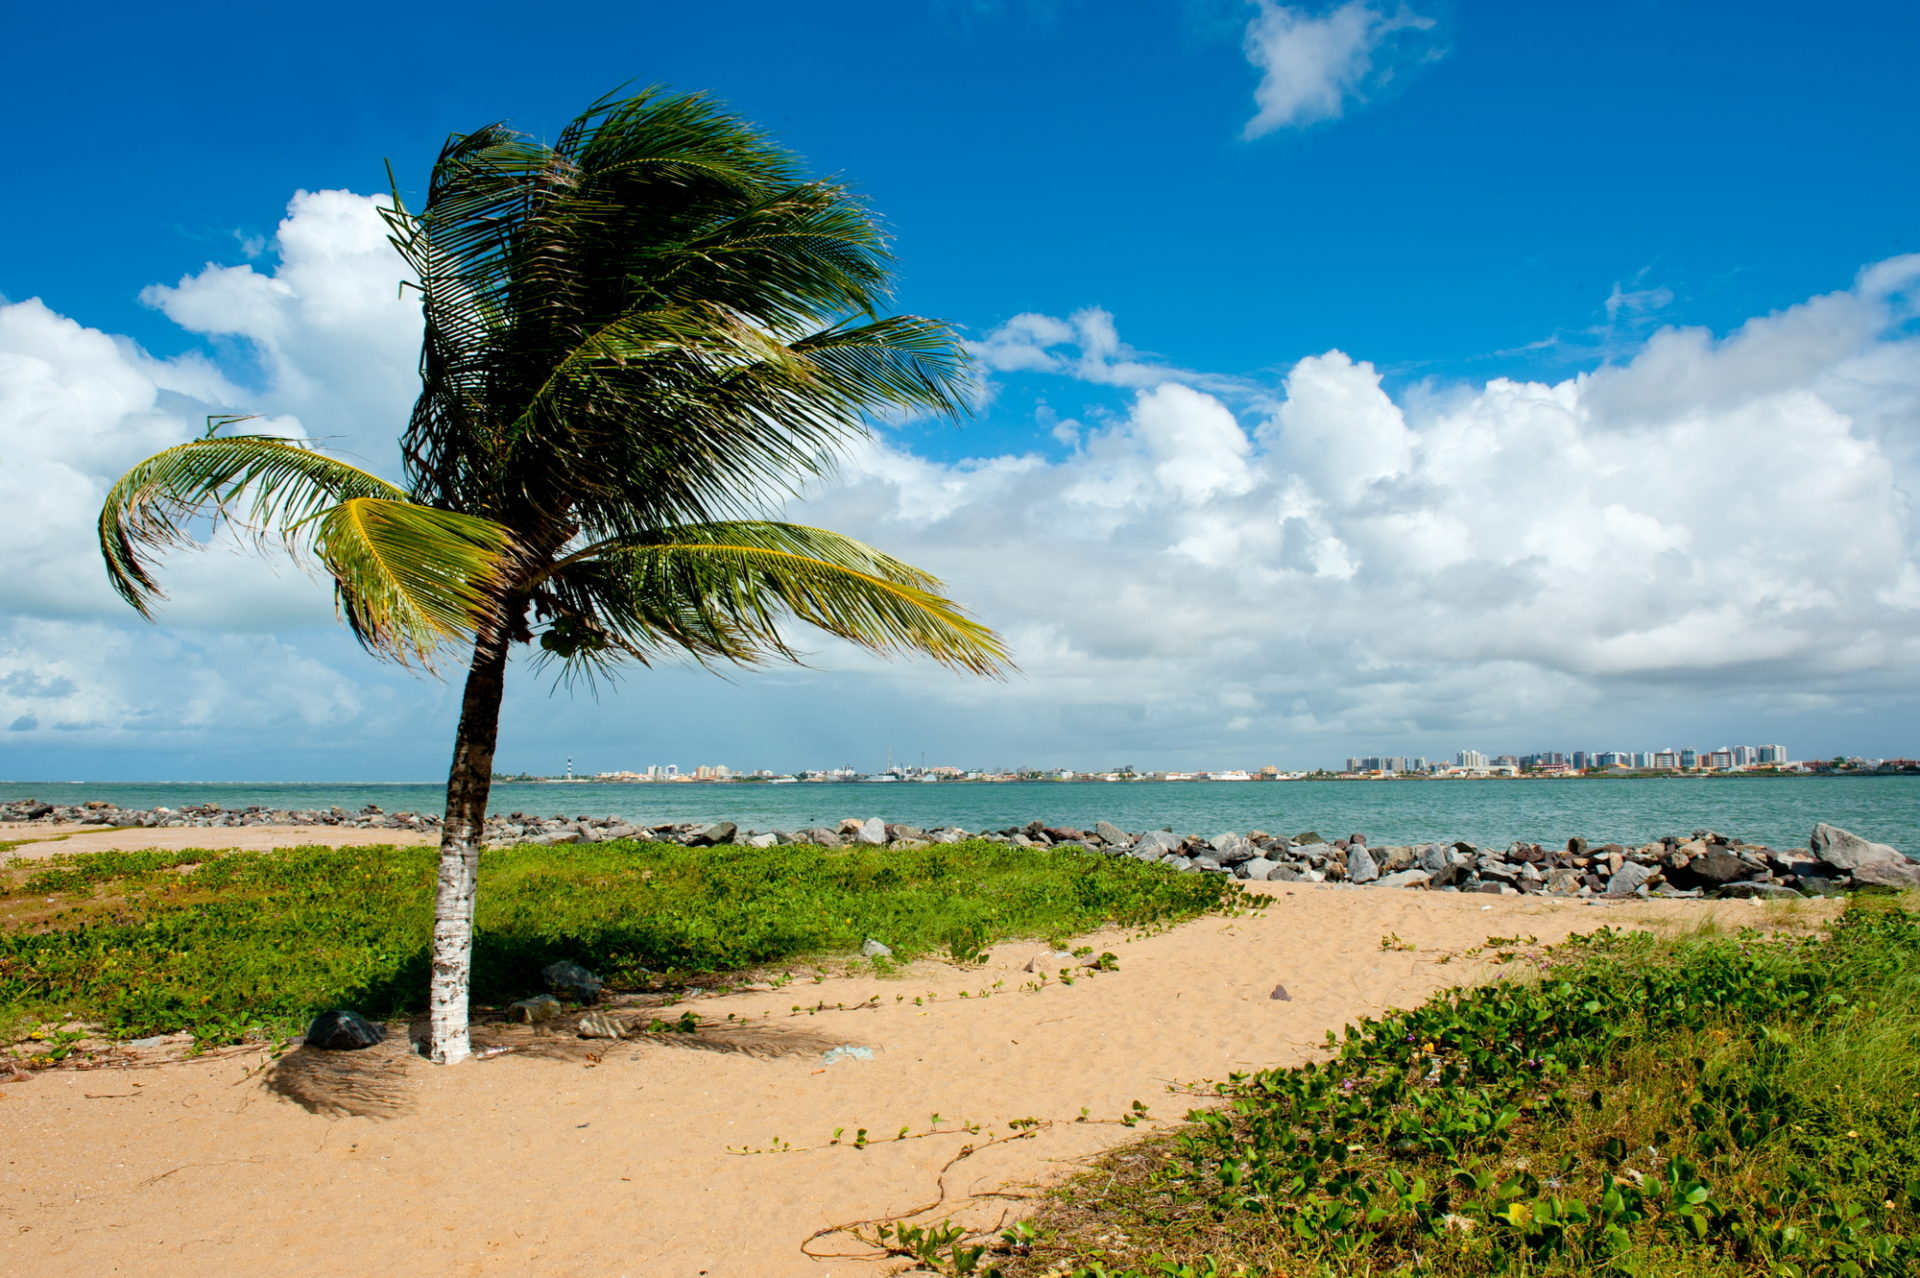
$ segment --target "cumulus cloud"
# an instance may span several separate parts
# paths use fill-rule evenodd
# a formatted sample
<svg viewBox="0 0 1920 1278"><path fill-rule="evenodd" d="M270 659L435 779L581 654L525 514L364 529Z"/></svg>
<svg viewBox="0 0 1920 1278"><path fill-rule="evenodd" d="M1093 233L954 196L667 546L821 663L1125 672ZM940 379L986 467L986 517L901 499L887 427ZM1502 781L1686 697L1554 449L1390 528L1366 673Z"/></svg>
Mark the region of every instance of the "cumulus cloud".
<svg viewBox="0 0 1920 1278"><path fill-rule="evenodd" d="M821 644L817 668L723 682L654 671L600 701L548 697L541 681L519 677L509 698L503 766L552 766L577 749L584 767L706 757L754 767L876 761L856 752L905 737L962 761L1245 762L1320 763L1362 747L1431 754L1456 744L1652 745L1594 734L1623 723L1642 733L1705 706L1762 726L1795 715L1898 717L1920 689L1920 568L1911 498L1920 475L1920 255L1869 265L1851 285L1718 333L1669 325L1600 367L1553 383L1501 380L1396 397L1361 352L1328 351L1299 361L1272 387L1176 368L1131 349L1106 311L1022 315L987 333L975 350L996 375L1123 391L1124 408L1059 423L1060 448L948 461L872 441L791 513L857 535L945 576L955 596L1008 636L1025 674L1005 684L978 683ZM144 454L199 433L205 413L258 410L273 428L371 459L398 434L412 393L418 316L401 297L372 199L325 191L296 197L269 253L247 266L212 265L147 297L190 331L221 338L248 359L156 358L30 300L0 307L0 677L0 759L148 744L191 760L224 743L246 758L312 760L326 743L351 743L350 775L433 775L451 727L450 690L375 666L338 633L325 584L232 545L169 559L163 627L140 624L106 589L93 548L93 517L110 480ZM1617 310L1656 311L1623 289Z"/></svg>
<svg viewBox="0 0 1920 1278"><path fill-rule="evenodd" d="M1127 415L1057 462L942 465L875 446L820 503L840 525L936 570L1014 640L1028 678L1001 692L927 682L933 696L1081 704L1106 731L1195 746L1256 724L1265 738L1379 739L1631 707L1653 719L1688 697L1764 709L1798 697L1858 707L1920 692L1920 571L1913 514L1920 344L1903 330L1920 261L1871 267L1852 289L1811 299L1718 336L1697 329L1665 328L1627 362L1551 384L1499 379L1412 407L1390 396L1373 366L1337 350L1302 360L1289 372L1278 409L1242 420L1222 398L1167 381L1138 391Z"/></svg>
<svg viewBox="0 0 1920 1278"><path fill-rule="evenodd" d="M327 587L285 559L264 558L231 534L222 534L202 554L174 554L164 568L163 630L146 629L107 586L93 526L108 487L126 468L151 453L201 434L207 414L251 411L262 417L247 429L324 440L331 449L394 474L393 441L412 395L406 376L418 346L418 310L398 297L399 268L369 197L334 191L297 194L276 234L272 268L209 266L172 286L149 288L144 298L189 331L239 340L250 356L231 374L200 353L156 360L127 341L86 327L33 299L0 305L0 501L9 516L0 523L0 720L15 746L26 736L106 742L151 731L171 741L201 729L352 720L366 710L352 678L290 646L305 630L328 634L331 661L333 612Z"/></svg>
<svg viewBox="0 0 1920 1278"><path fill-rule="evenodd" d="M1434 27L1434 21L1403 6L1389 13L1364 0L1353 0L1318 15L1305 7L1255 0L1258 11L1245 30L1244 47L1248 59L1262 74L1255 92L1257 111L1242 132L1249 140L1275 131L1339 118L1351 103L1362 100L1391 76L1392 64L1388 54Z"/></svg>

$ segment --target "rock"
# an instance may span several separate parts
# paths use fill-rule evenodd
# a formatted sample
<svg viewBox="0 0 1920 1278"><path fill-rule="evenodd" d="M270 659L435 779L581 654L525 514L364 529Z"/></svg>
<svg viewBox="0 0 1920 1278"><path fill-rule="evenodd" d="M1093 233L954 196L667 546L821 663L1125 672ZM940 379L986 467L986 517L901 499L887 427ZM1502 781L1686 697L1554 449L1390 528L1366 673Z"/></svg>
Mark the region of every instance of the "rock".
<svg viewBox="0 0 1920 1278"><path fill-rule="evenodd" d="M1682 886L1687 885L1687 876L1706 887L1718 887L1732 882L1753 878L1759 871L1759 867L1752 865L1722 845L1710 845L1704 853L1689 862L1681 876Z"/></svg>
<svg viewBox="0 0 1920 1278"><path fill-rule="evenodd" d="M625 1037L626 1026L608 1014L600 1012L592 1012L581 1017L577 1026L577 1032L580 1038L595 1039L620 1039Z"/></svg>
<svg viewBox="0 0 1920 1278"><path fill-rule="evenodd" d="M1237 878L1253 881L1265 881L1272 870L1278 867L1279 863L1263 857L1255 857L1240 863L1234 867L1234 873Z"/></svg>
<svg viewBox="0 0 1920 1278"><path fill-rule="evenodd" d="M580 965L569 961L561 961L549 965L542 970L542 976L552 994L566 1001L589 1005L598 1002L603 987L599 978Z"/></svg>
<svg viewBox="0 0 1920 1278"><path fill-rule="evenodd" d="M559 1015L562 1009L560 1001L551 994L544 994L516 1001L508 1005L506 1012L508 1019L529 1024L537 1024L550 1020Z"/></svg>
<svg viewBox="0 0 1920 1278"><path fill-rule="evenodd" d="M894 953L890 947L869 937L863 944L860 951L862 957L870 959L891 957Z"/></svg>
<svg viewBox="0 0 1920 1278"><path fill-rule="evenodd" d="M720 846L731 842L739 830L735 823L723 821L704 827L689 835L686 841L686 846L701 847Z"/></svg>
<svg viewBox="0 0 1920 1278"><path fill-rule="evenodd" d="M1129 844L1133 841L1133 836L1108 821L1102 820L1095 823L1094 833L1104 842L1113 846L1123 846Z"/></svg>
<svg viewBox="0 0 1920 1278"><path fill-rule="evenodd" d="M1266 881L1277 882L1318 881L1318 876L1296 864L1283 862L1276 865L1267 873Z"/></svg>
<svg viewBox="0 0 1920 1278"><path fill-rule="evenodd" d="M1291 1001L1291 996L1284 985L1277 984L1273 989L1269 996L1270 1000L1281 1001Z"/></svg>
<svg viewBox="0 0 1920 1278"><path fill-rule="evenodd" d="M1177 853L1170 853L1161 859L1160 863L1176 870L1191 871L1197 868L1191 859Z"/></svg>
<svg viewBox="0 0 1920 1278"><path fill-rule="evenodd" d="M1517 890L1508 884L1493 880L1489 880L1468 885L1463 890L1469 892L1484 894L1517 894Z"/></svg>
<svg viewBox="0 0 1920 1278"><path fill-rule="evenodd" d="M1815 828L1809 840L1811 851L1822 862L1840 869L1855 870L1864 865L1880 862L1901 862L1906 860L1903 854L1891 846L1869 841L1843 829L1821 822Z"/></svg>
<svg viewBox="0 0 1920 1278"><path fill-rule="evenodd" d="M1628 861L1622 863L1607 880L1604 892L1606 896L1623 896L1632 895L1652 877L1653 872L1651 868L1638 862Z"/></svg>
<svg viewBox="0 0 1920 1278"><path fill-rule="evenodd" d="M1556 895L1576 895L1582 887L1582 875L1578 870L1570 868L1558 868L1549 871L1546 876L1545 891Z"/></svg>
<svg viewBox="0 0 1920 1278"><path fill-rule="evenodd" d="M1395 873L1409 869L1415 865L1416 851L1412 846L1392 845L1379 850L1374 856L1384 873Z"/></svg>
<svg viewBox="0 0 1920 1278"><path fill-rule="evenodd" d="M1316 844L1322 844L1326 841L1316 832L1309 831L1294 836L1292 841L1296 846Z"/></svg>
<svg viewBox="0 0 1920 1278"><path fill-rule="evenodd" d="M1226 866L1234 866L1251 859L1257 855L1257 851L1250 841L1237 835L1220 835L1210 841L1212 846L1214 859Z"/></svg>
<svg viewBox="0 0 1920 1278"><path fill-rule="evenodd" d="M1415 868L1404 870L1380 877L1375 882L1373 886L1383 888L1428 888L1431 883L1431 876L1427 871Z"/></svg>
<svg viewBox="0 0 1920 1278"><path fill-rule="evenodd" d="M360 1050L377 1044L385 1038L385 1029L355 1012L341 1009L327 1011L318 1015L309 1026L304 1037L305 1044L321 1050L334 1051Z"/></svg>
<svg viewBox="0 0 1920 1278"><path fill-rule="evenodd" d="M1182 846L1182 841L1171 833L1163 831L1148 831L1133 843L1129 849L1129 855L1141 860L1158 861L1168 854L1174 852Z"/></svg>
<svg viewBox="0 0 1920 1278"><path fill-rule="evenodd" d="M1898 888L1920 887L1920 864L1903 859L1899 862L1877 861L1861 865L1852 872L1855 883Z"/></svg>
<svg viewBox="0 0 1920 1278"><path fill-rule="evenodd" d="M814 828L804 832L806 842L819 846L831 848L843 846L844 841L840 834L826 828Z"/></svg>
<svg viewBox="0 0 1920 1278"><path fill-rule="evenodd" d="M742 846L757 848L766 848L779 845L781 841L775 833L755 833L748 835L739 841Z"/></svg>
<svg viewBox="0 0 1920 1278"><path fill-rule="evenodd" d="M885 823L876 817L859 823L851 833L852 843L863 846L883 846L887 841L887 833Z"/></svg>
<svg viewBox="0 0 1920 1278"><path fill-rule="evenodd" d="M1794 889L1780 884L1749 882L1733 882L1719 888L1711 894L1720 899L1802 899L1802 894Z"/></svg>
<svg viewBox="0 0 1920 1278"><path fill-rule="evenodd" d="M1036 974L1058 970L1063 967L1072 966L1075 962L1075 956L1069 951L1047 951L1033 957L1022 969L1027 974Z"/></svg>
<svg viewBox="0 0 1920 1278"><path fill-rule="evenodd" d="M1213 856L1202 853L1190 858L1193 868L1213 872L1221 872L1226 868L1220 861Z"/></svg>
<svg viewBox="0 0 1920 1278"><path fill-rule="evenodd" d="M1346 870L1348 879L1357 884L1372 882L1380 877L1379 868L1363 842L1354 842L1348 847Z"/></svg>
<svg viewBox="0 0 1920 1278"><path fill-rule="evenodd" d="M1357 833L1348 836L1347 842L1350 847L1354 845L1366 845L1367 837L1363 834Z"/></svg>

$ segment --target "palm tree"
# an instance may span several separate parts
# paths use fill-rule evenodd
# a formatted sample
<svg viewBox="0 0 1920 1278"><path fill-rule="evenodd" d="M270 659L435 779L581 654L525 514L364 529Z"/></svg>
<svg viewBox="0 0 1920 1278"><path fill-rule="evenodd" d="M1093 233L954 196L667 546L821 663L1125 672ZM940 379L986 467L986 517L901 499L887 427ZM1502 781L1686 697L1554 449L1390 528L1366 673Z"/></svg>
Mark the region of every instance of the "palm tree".
<svg viewBox="0 0 1920 1278"><path fill-rule="evenodd" d="M291 439L222 432L243 418L213 419L206 437L165 450L130 470L108 494L99 524L111 582L145 616L160 595L147 555L183 542L208 518L314 555L332 577L346 624L376 656L429 665L452 644L471 650L450 771L436 892L428 1056L445 1063L468 1056L468 989L476 880L508 655L534 639L566 677L681 653L707 664L798 659L779 627L793 618L880 653L914 652L963 671L995 675L1009 663L999 638L944 597L935 578L843 535L751 516L813 474L877 412L960 412L966 388L964 353L947 325L915 316L879 317L889 258L872 216L842 185L805 178L795 158L702 98L651 91L595 103L548 146L496 125L447 141L417 213L395 198L386 220L422 298L422 391L401 440L406 482L398 486Z"/></svg>

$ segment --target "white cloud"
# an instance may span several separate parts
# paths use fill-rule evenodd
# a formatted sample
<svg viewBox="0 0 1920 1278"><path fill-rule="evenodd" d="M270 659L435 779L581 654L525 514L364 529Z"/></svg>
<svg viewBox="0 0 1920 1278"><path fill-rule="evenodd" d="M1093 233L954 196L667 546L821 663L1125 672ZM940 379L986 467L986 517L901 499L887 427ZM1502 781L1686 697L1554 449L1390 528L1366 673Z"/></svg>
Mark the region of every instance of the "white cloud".
<svg viewBox="0 0 1920 1278"><path fill-rule="evenodd" d="M1478 725L1630 713L1653 721L1689 699L1763 708L1793 697L1864 709L1920 694L1920 564L1912 506L1920 421L1920 345L1900 329L1915 271L1865 271L1858 286L1754 319L1723 339L1700 330L1662 329L1628 362L1551 385L1497 380L1416 410L1394 401L1371 366L1336 350L1295 364L1277 411L1244 425L1221 399L1169 382L1138 391L1128 415L1065 458L1010 467L937 465L877 447L851 468L814 514L943 574L955 593L1013 638L1028 677L1004 690L957 685L901 669L895 676L953 703L1001 707L1079 704L1112 730L1199 744L1250 714L1267 738L1467 731Z"/></svg>
<svg viewBox="0 0 1920 1278"><path fill-rule="evenodd" d="M1613 364L1553 384L1499 380L1409 399L1390 394L1368 362L1336 350L1298 361L1277 388L1175 368L1129 349L1107 312L1017 316L975 348L999 374L1056 376L1128 392L1123 411L1059 422L1065 455L1021 452L948 463L875 441L794 514L854 534L946 576L956 597L1006 633L1026 674L1004 685L956 679L910 662L891 666L821 643L823 669L754 675L733 684L673 672L635 675L637 701L549 698L543 681L515 676L502 766L554 766L577 745L609 767L702 754L751 766L875 760L856 753L901 731L961 760L1208 762L1223 741L1281 762L1320 763L1364 742L1429 751L1473 734L1528 733L1543 745L1636 745L1594 734L1621 723L1649 733L1692 706L1772 724L1782 714L1900 718L1920 691L1920 562L1911 500L1920 481L1920 341L1909 335L1920 256L1868 266L1851 287L1758 317L1725 335L1670 326ZM230 549L169 557L162 628L142 625L104 587L91 525L106 484L134 459L197 433L209 411L264 411L274 429L325 437L366 456L391 443L407 415L418 336L370 199L336 192L297 196L268 256L248 267L211 266L149 297L192 331L239 338L258 366L229 372L198 356L161 361L30 300L0 310L0 759L160 742L180 760L229 747L239 770L346 749L336 772L432 776L444 763L451 691L377 667L336 630L325 584Z"/></svg>
<svg viewBox="0 0 1920 1278"><path fill-rule="evenodd" d="M1382 55L1402 34L1429 31L1435 22L1403 6L1389 13L1364 0L1352 0L1318 16L1305 7L1255 0L1259 11L1245 30L1244 45L1248 59L1262 74L1255 92L1257 111L1242 132L1247 139L1256 138L1283 128L1301 126L1339 118L1351 102L1362 100L1390 76L1392 67L1382 65Z"/></svg>

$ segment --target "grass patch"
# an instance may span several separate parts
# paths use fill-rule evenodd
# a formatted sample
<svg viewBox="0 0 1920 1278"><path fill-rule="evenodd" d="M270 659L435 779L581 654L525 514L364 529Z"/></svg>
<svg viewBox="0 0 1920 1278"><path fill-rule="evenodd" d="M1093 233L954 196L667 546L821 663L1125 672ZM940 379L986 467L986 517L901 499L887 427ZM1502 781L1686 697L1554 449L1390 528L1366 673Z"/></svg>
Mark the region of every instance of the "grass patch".
<svg viewBox="0 0 1920 1278"><path fill-rule="evenodd" d="M1185 1127L1115 1151L1057 1193L1042 1214L1000 1237L919 1247L933 1272L1109 1278L1206 1278L1210 1275L1573 1278L1578 1275L1859 1277L1920 1274L1920 918L1887 899L1856 899L1826 936L1703 932L1668 938L1605 931L1550 951L1535 978L1440 995L1418 1009L1350 1027L1323 1063L1233 1078L1219 1087L1222 1105L1194 1112Z"/></svg>
<svg viewBox="0 0 1920 1278"><path fill-rule="evenodd" d="M973 842L922 849L709 848L625 843L493 850L483 856L476 926L474 999L484 1007L538 992L540 968L560 958L585 963L618 991L857 949L868 936L885 941L901 960L935 952L966 958L985 945L1020 936L1059 941L1104 925L1145 926L1191 917L1231 902L1239 888L1221 876L1178 873L1132 860ZM306 848L260 853L155 852L82 854L0 871L0 1025L80 1019L121 1037L190 1030L205 1043L294 1030L320 1009L345 1005L382 1019L421 1010L427 989L434 848Z"/></svg>

